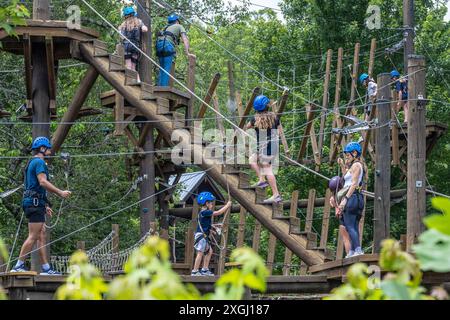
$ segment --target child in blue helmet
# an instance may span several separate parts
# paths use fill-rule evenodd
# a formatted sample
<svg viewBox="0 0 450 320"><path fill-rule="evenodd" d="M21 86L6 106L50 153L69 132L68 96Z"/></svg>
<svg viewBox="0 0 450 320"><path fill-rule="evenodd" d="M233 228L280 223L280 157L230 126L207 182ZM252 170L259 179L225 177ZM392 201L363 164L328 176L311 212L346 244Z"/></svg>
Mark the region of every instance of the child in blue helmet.
<svg viewBox="0 0 450 320"><path fill-rule="evenodd" d="M164 29L158 33L156 43L156 54L159 58L159 65L165 72L160 69L158 81L158 86L168 86L170 78L168 72L170 75L172 64L176 55L176 48L180 43L180 38L183 42L186 55L189 56L196 57L190 51L190 46L186 31L183 25L181 25L179 16L175 14L171 14L167 19L168 23Z"/></svg>
<svg viewBox="0 0 450 320"><path fill-rule="evenodd" d="M124 47L126 68L137 71L137 65L139 60L140 54L139 50L137 48L141 49L141 32L148 32L148 27L144 25L141 19L137 18L136 6L125 3L125 5L122 10L122 14L125 20L119 27L119 30L123 36L127 38L121 39ZM140 81L139 74L138 76L138 81Z"/></svg>
<svg viewBox="0 0 450 320"><path fill-rule="evenodd" d="M408 98L408 81L405 77L401 77L400 73L396 70L392 70L390 74L391 74L391 78L395 83L395 91L397 96L393 98L397 100L397 105L396 112L398 112L403 106L404 114L404 123L407 124L408 122L409 109Z"/></svg>
<svg viewBox="0 0 450 320"><path fill-rule="evenodd" d="M366 95L367 99L365 107L365 120L369 122L369 118L372 108L372 107L376 101L377 91L377 84L374 80L374 79L370 78L368 74L365 73L361 74L358 81L366 88L367 88L367 92Z"/></svg>
<svg viewBox="0 0 450 320"><path fill-rule="evenodd" d="M347 256L348 257L364 254L361 248L360 240L359 223L362 216L362 211L364 207L364 197L361 192L365 178L367 178L367 168L361 160L362 149L359 143L355 142L351 142L344 147L345 162L348 169L344 176L344 186L338 193L336 197L336 201L339 205L338 208L346 230L350 238L351 248Z"/></svg>
<svg viewBox="0 0 450 320"><path fill-rule="evenodd" d="M232 202L228 200L227 204L217 211L214 211L214 205L215 197L209 192L201 192L197 198L197 203L202 207L198 215L198 223L194 238L194 247L197 252L193 269L191 273L192 276L213 276L214 274L209 271L209 265L213 250L209 238L212 226L212 217L224 214L231 206ZM202 261L203 259L203 268L199 270Z"/></svg>
<svg viewBox="0 0 450 320"><path fill-rule="evenodd" d="M279 134L281 130L280 121L276 114L269 111L269 105L270 101L265 95L260 95L255 98L253 106L256 112L255 116L248 122L245 128L247 130L251 128L255 128L257 142L256 146L257 148L256 153L252 154L249 160L251 168L255 171L259 181L252 187L265 188L270 185L273 195L264 201L264 203L278 203L282 201L282 199L277 187L277 184L272 165L279 148Z"/></svg>
<svg viewBox="0 0 450 320"><path fill-rule="evenodd" d="M68 198L72 193L67 190L60 190L49 181L49 175L47 165L44 159L51 155L51 150L52 146L48 138L44 137L38 137L33 141L32 148L34 157L27 164L25 170L25 179L24 183L25 189L23 196L22 205L25 215L28 220L28 226L29 234L22 247L16 264L10 272L24 272L28 271L25 266L25 260L30 253L34 245L37 244L42 264L42 275L57 275L61 274L52 269L48 262L47 252L46 248L45 221L45 214L52 216L53 212L47 197L47 192L51 192L63 198Z"/></svg>

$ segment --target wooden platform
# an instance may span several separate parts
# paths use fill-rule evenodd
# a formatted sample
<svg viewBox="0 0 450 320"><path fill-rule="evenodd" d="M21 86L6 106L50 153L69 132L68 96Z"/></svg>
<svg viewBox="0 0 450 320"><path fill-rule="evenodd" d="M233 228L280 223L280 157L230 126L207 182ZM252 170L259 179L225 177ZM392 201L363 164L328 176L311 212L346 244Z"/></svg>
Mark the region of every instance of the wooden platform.
<svg viewBox="0 0 450 320"><path fill-rule="evenodd" d="M18 37L8 36L5 30L0 29L0 40L3 46L0 50L6 51L14 54L23 55L24 53L24 35L29 36L31 42L45 42L45 38L52 38L55 52L55 59L67 59L71 58L71 40L81 41L85 41L99 37L99 33L92 29L83 27L79 29L68 29L66 21L54 21L32 20L27 20L27 26L18 26L15 28L15 32Z"/></svg>

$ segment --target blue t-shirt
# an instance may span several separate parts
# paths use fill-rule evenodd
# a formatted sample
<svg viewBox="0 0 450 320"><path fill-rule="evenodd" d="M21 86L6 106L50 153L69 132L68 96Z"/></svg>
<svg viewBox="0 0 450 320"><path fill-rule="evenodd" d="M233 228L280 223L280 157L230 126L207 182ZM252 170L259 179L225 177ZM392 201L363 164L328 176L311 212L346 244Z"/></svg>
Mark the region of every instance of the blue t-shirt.
<svg viewBox="0 0 450 320"><path fill-rule="evenodd" d="M39 183L37 176L42 173L46 173L45 174L48 180L49 178L48 168L44 160L36 157L30 160L27 170L25 174L26 175L25 180L25 190L31 190L43 195L46 199L46 191ZM33 206L33 198L29 197L24 197L22 202L23 207L28 207ZM39 206L45 206L46 202L44 199L39 199Z"/></svg>
<svg viewBox="0 0 450 320"><path fill-rule="evenodd" d="M212 223L212 219L213 211L211 210L204 210L200 212L199 215L198 219L200 224L197 227L196 233L200 233L202 232L202 228L204 233L209 234L209 232L211 228ZM200 227L201 224L201 229Z"/></svg>
<svg viewBox="0 0 450 320"><path fill-rule="evenodd" d="M397 80L395 83L395 90L398 94L398 92L402 92L402 100L407 100L408 98L408 84L407 80L402 80L404 81Z"/></svg>

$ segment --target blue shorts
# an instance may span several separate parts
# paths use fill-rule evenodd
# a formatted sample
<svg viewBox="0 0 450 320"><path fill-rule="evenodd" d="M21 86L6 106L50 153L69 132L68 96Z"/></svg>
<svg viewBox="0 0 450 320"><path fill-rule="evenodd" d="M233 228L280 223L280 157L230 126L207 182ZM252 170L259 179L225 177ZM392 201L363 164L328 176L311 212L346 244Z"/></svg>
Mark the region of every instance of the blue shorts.
<svg viewBox="0 0 450 320"><path fill-rule="evenodd" d="M41 206L36 207L32 206L33 207L24 207L23 209L25 213L25 215L30 223L43 223L45 222L46 208Z"/></svg>

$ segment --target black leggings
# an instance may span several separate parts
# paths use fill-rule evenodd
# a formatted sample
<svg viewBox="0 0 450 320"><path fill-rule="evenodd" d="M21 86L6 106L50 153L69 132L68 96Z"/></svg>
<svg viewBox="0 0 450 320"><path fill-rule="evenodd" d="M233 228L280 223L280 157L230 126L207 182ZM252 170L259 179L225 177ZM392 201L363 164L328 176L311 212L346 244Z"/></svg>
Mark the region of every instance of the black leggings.
<svg viewBox="0 0 450 320"><path fill-rule="evenodd" d="M362 194L358 192L354 192L348 200L346 205L344 209L343 218L343 222L346 229L349 235L351 243L351 250L355 250L356 248L360 247L360 242L359 237L360 239L359 228L359 222L362 216L362 211L364 207L364 198Z"/></svg>

